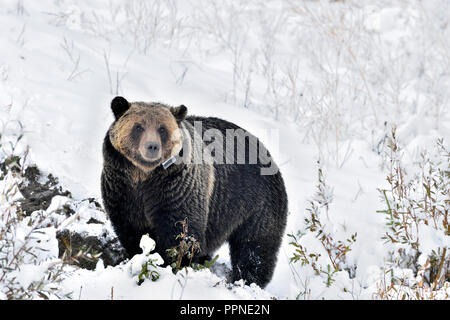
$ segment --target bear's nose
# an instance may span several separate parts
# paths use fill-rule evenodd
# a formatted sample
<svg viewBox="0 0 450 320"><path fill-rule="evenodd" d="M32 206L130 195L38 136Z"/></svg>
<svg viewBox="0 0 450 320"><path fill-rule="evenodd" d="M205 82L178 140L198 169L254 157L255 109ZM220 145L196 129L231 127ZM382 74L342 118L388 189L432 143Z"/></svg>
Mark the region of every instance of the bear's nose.
<svg viewBox="0 0 450 320"><path fill-rule="evenodd" d="M147 154L149 157L150 158L156 158L158 155L160 148L160 144L157 142L148 142L146 145Z"/></svg>

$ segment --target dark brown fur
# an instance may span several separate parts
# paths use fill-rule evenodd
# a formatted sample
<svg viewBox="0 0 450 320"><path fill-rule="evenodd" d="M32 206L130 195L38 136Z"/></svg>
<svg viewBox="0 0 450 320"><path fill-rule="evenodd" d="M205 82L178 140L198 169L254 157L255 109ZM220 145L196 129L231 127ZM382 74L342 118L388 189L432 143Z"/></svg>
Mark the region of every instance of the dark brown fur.
<svg viewBox="0 0 450 320"><path fill-rule="evenodd" d="M200 262L212 254L225 242L229 242L231 262L233 267L232 281L243 279L248 283L255 282L263 288L272 277L287 218L287 199L283 180L280 173L265 176L260 174L260 169L265 166L259 162L255 164L249 164L247 156L245 164L198 164L178 162L166 169L159 165L145 166L139 160L138 144L133 144L129 137L132 126L136 123L146 123L144 130L154 130L159 125L163 124L170 129L168 133L170 137L176 136L179 128L186 129L183 147L183 156L191 157L195 151L192 147L192 138L195 133L202 135L205 130L216 129L225 134L227 129L241 129L234 124L218 118L186 117L186 108L182 106L174 108L159 104L129 103L124 98L114 98L112 108L116 118L105 137L103 149L104 165L102 176L102 191L103 201L118 237L130 256L140 252L139 242L142 235L147 233L156 241L156 250L167 263L171 262L166 250L178 245L177 235L181 232L179 221L187 220L190 235L194 236L200 244L201 248L195 259ZM160 163L176 152L177 138L163 147L163 156ZM202 121L202 132L195 132L194 122Z"/></svg>

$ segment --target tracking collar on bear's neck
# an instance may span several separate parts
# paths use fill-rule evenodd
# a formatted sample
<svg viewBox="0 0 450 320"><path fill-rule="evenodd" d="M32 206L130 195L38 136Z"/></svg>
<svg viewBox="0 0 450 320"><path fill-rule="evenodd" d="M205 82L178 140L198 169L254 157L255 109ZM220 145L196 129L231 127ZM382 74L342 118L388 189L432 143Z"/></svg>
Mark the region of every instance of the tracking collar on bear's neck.
<svg viewBox="0 0 450 320"><path fill-rule="evenodd" d="M177 157L173 156L171 157L167 160L162 163L161 166L165 169L169 168L172 164L176 162L176 158Z"/></svg>
<svg viewBox="0 0 450 320"><path fill-rule="evenodd" d="M167 170L170 166L176 162L176 156L171 156L169 159L161 163L161 165L163 168L163 169ZM183 141L184 137L183 133L180 129L180 133ZM181 152L182 148L180 151Z"/></svg>

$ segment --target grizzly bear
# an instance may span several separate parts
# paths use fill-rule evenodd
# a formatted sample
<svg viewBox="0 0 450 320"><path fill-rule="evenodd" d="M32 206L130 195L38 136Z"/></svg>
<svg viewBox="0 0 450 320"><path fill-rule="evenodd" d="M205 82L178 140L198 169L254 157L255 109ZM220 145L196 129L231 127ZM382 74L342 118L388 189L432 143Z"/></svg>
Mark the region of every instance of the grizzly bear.
<svg viewBox="0 0 450 320"><path fill-rule="evenodd" d="M156 250L168 264L172 261L167 249L178 246L181 230L180 221L187 221L189 234L199 242L200 248L194 259L199 262L206 261L223 243L228 242L232 268L231 281L243 279L248 284L254 283L264 288L272 277L287 220L287 197L283 180L279 170L265 175L262 170L268 166L268 161L247 152L243 155L238 153L256 146L256 154L261 155L264 147L255 136L234 124L224 120L212 117L187 116L187 109L184 105L172 107L160 103L128 102L124 97L115 97L110 104L115 119L106 134L103 145L104 164L101 179L101 187L103 202L119 240L130 256L140 253L139 244L142 235L147 234L156 242ZM208 140L200 138L214 132L214 148L207 144ZM198 157L211 151L209 162ZM239 139L239 135L229 136L237 132L244 133L244 139ZM272 166L273 161L266 150Z"/></svg>

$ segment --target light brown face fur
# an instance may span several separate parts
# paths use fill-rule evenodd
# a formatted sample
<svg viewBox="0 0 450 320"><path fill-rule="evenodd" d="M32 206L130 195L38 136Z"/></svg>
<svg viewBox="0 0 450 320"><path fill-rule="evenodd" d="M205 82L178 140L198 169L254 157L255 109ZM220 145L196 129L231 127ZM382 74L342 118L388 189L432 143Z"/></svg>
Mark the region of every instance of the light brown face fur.
<svg viewBox="0 0 450 320"><path fill-rule="evenodd" d="M176 155L180 152L182 145L182 137L177 123L175 118L170 111L168 107L155 103L148 103L136 102L130 104L130 108L114 123L110 130L109 135L111 142L115 148L138 168L147 173L174 155ZM153 143L160 146L159 150L150 157L147 151L148 143Z"/></svg>

